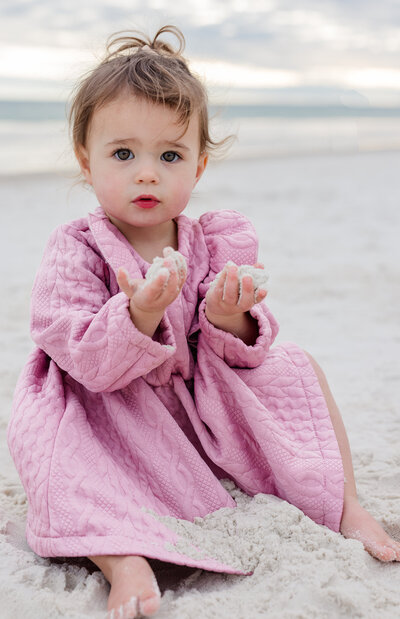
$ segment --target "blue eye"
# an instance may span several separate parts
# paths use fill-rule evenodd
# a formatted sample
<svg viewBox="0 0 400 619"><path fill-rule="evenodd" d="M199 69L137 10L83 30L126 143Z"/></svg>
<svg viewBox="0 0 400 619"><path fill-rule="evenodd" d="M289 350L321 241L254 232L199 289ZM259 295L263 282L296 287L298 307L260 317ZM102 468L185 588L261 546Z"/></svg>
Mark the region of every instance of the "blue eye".
<svg viewBox="0 0 400 619"><path fill-rule="evenodd" d="M173 163L177 161L181 158L179 154L173 151L167 151L161 155L161 159L166 162L171 163Z"/></svg>
<svg viewBox="0 0 400 619"><path fill-rule="evenodd" d="M122 161L126 161L130 159L134 158L134 156L132 152L128 149L119 149L112 155L115 157L119 160Z"/></svg>

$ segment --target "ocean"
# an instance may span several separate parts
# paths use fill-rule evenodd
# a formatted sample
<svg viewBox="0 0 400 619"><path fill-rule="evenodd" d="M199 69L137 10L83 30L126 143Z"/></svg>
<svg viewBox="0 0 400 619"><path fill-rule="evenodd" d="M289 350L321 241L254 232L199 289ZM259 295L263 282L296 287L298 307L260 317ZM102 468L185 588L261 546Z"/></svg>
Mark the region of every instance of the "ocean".
<svg viewBox="0 0 400 619"><path fill-rule="evenodd" d="M214 136L219 139L232 134L236 137L226 156L232 158L241 159L301 156L312 154L346 153L400 150L400 108L357 107L341 105L231 105L223 107L210 106L210 114ZM42 101L0 101L0 176L26 173L65 172L77 170L69 141L67 119L67 106L65 102Z"/></svg>

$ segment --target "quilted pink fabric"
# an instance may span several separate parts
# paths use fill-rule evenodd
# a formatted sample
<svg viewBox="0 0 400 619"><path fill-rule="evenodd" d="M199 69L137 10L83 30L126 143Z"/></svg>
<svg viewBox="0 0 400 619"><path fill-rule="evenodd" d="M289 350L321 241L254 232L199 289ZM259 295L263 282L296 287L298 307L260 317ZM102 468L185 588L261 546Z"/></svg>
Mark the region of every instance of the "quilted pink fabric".
<svg viewBox="0 0 400 619"><path fill-rule="evenodd" d="M177 216L179 249L188 263L188 277L179 297L169 306L152 339L138 331L130 320L127 297L119 290L115 272L124 265L132 277L144 276L149 266L99 208L93 214L57 228L49 240L32 292L32 335L36 345L18 381L8 433L9 446L28 498L27 541L40 556L80 556L104 554L137 554L166 561L218 571L241 573L212 557L180 552L178 535L157 519L157 514L190 520L235 503L218 479L229 478L250 495L269 492L289 501L318 523L339 530L343 501L343 474L341 458L329 414L315 374L304 352L293 344L270 347L278 331L277 323L263 302L250 310L259 323L259 336L254 346L248 347L240 339L211 325L205 317L205 294L210 283L229 259L239 264L253 264L257 259L257 238L253 226L242 214L229 210L204 213L199 220Z"/></svg>

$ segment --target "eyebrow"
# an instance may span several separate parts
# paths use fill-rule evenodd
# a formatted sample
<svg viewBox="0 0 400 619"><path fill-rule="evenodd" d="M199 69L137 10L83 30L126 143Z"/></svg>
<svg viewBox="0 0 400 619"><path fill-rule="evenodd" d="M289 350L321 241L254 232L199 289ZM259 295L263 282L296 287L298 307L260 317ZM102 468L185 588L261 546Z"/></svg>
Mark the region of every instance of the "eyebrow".
<svg viewBox="0 0 400 619"><path fill-rule="evenodd" d="M184 143L171 141L166 140L158 143L157 145L164 145L168 147L186 151L191 150ZM106 146L110 146L119 144L140 143L140 141L136 138L124 138L120 139L116 139L111 141L106 144Z"/></svg>

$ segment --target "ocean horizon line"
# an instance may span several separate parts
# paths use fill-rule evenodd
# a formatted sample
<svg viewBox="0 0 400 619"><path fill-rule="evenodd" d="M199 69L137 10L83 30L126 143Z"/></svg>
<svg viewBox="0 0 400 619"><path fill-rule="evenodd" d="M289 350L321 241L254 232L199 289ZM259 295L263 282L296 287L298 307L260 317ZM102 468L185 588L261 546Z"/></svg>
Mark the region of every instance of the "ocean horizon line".
<svg viewBox="0 0 400 619"><path fill-rule="evenodd" d="M210 105L211 132L217 140L232 134L237 137L226 154L226 158L244 161L259 158L305 157L310 155L343 154L385 151L400 151L400 108L346 107L342 105L259 105L232 105ZM66 102L10 101L0 101L0 174L13 174L21 172L47 172L67 169L74 165L68 127Z"/></svg>
<svg viewBox="0 0 400 619"><path fill-rule="evenodd" d="M337 117L354 118L370 117L375 118L400 118L400 107L392 106L348 105L344 103L284 103L216 104L212 102L209 106L210 116L216 115L226 119L237 118L310 118L333 118ZM68 101L36 100L10 99L0 99L0 121L26 121L35 122L58 121L66 120L68 113Z"/></svg>

